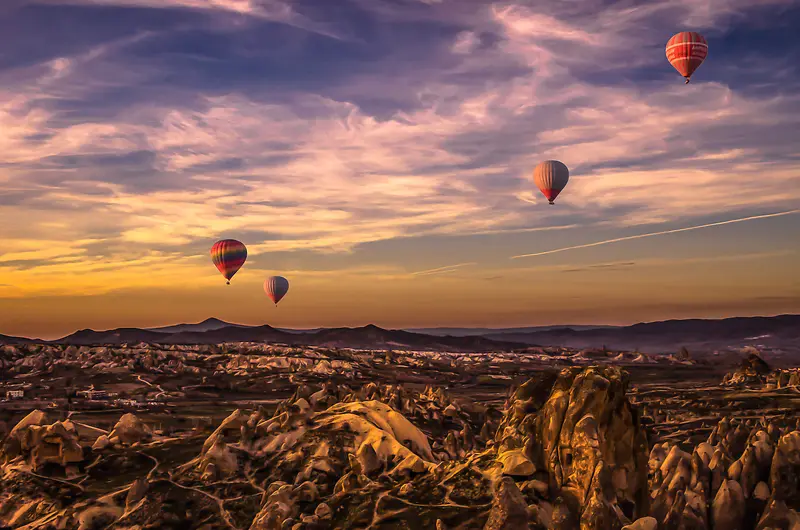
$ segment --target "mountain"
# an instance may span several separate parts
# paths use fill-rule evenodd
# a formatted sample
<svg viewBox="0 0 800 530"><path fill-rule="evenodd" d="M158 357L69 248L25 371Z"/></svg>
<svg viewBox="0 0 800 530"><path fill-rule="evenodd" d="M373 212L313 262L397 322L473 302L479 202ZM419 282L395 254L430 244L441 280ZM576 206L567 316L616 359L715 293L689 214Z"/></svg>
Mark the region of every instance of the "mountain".
<svg viewBox="0 0 800 530"><path fill-rule="evenodd" d="M167 335L157 332L135 328L118 328L112 330L98 331L87 329L80 330L63 338L47 342L60 344L79 345L90 345L121 344L125 343L129 344L143 342L157 342Z"/></svg>
<svg viewBox="0 0 800 530"><path fill-rule="evenodd" d="M331 347L351 347L369 349L427 349L447 351L492 351L525 348L526 344L485 338L481 336L467 337L437 336L400 330L387 330L374 325L369 325L359 328L341 328L327 329L311 334L305 335L313 340L315 345Z"/></svg>
<svg viewBox="0 0 800 530"><path fill-rule="evenodd" d="M576 348L584 348L605 346L611 349L639 350L646 353L671 352L684 345L691 351L708 352L754 346L800 352L800 315L780 315L768 317L737 317L718 320L694 319L641 323L623 327L588 329L581 330L565 328L525 333L491 333L484 336L495 340L521 342L545 346L562 346Z"/></svg>
<svg viewBox="0 0 800 530"><path fill-rule="evenodd" d="M539 326L508 328L472 328L460 327L410 328L402 330L408 332L442 337L447 336L455 337L484 336L502 333L526 333L568 328L576 330L611 328L616 326L594 325L552 325L550 326ZM226 322L216 318L209 318L199 323L193 324L182 324L153 328L145 328L146 331L153 331L163 333L202 332L211 331L228 327L247 328L254 328L260 326L251 326ZM315 333L327 330L332 328L312 328L306 329L272 328L290 334L302 334ZM340 328L344 329L357 329L355 328Z"/></svg>
<svg viewBox="0 0 800 530"><path fill-rule="evenodd" d="M30 339L21 337L9 336L0 334L0 344L23 344L27 343L38 342L34 339Z"/></svg>
<svg viewBox="0 0 800 530"><path fill-rule="evenodd" d="M384 329L373 325L355 328L296 330L274 328L268 325L252 326L233 324L212 318L197 324L184 324L151 329L121 328L105 331L81 330L61 339L49 342L82 345L116 344L145 342L167 344L216 344L226 342L255 342L371 349L406 349L452 351L490 351L519 349L528 346L562 346L572 348L598 348L603 346L616 350L638 350L645 353L659 353L674 352L683 345L693 353L710 353L754 346L775 351L800 355L800 315L782 315L766 317L737 317L718 320L696 319L641 323L625 327L595 326L519 328L491 330L460 328L431 328L426 332ZM35 340L0 335L0 343L43 342Z"/></svg>
<svg viewBox="0 0 800 530"><path fill-rule="evenodd" d="M249 326L229 323L216 318L209 318L199 323L193 324L181 324L155 328L148 328L144 330L162 333L200 332L211 331L228 327L237 327L244 328Z"/></svg>
<svg viewBox="0 0 800 530"><path fill-rule="evenodd" d="M343 348L347 347L369 349L417 349L447 351L495 351L525 348L526 344L501 341L479 337L440 337L398 330L388 330L372 325L356 328L337 328L306 332L289 332L268 326L244 326L232 325L220 328L205 330L189 327L194 325L173 326L180 330L174 333L132 328L122 328L106 331L82 330L51 343L86 345L115 344L146 342L164 344L211 344L245 342L280 343L294 345L313 345Z"/></svg>
<svg viewBox="0 0 800 530"><path fill-rule="evenodd" d="M232 326L210 330L203 332L199 331L195 332L188 331L171 334L157 341L166 344L213 344L237 342L252 342L298 344L309 344L305 342L298 342L298 337L305 337L305 334L293 334L282 331L267 325L261 326Z"/></svg>
<svg viewBox="0 0 800 530"><path fill-rule="evenodd" d="M615 328L619 326L597 325L553 325L549 326L539 326L508 328L466 328L454 327L450 328L446 327L428 328L411 328L404 330L411 332L437 336L452 336L456 337L477 336L485 336L510 333L529 333L569 328L573 330L602 329Z"/></svg>
<svg viewBox="0 0 800 530"><path fill-rule="evenodd" d="M302 329L280 328L274 328L287 333L294 334L315 333L329 328L316 328Z"/></svg>

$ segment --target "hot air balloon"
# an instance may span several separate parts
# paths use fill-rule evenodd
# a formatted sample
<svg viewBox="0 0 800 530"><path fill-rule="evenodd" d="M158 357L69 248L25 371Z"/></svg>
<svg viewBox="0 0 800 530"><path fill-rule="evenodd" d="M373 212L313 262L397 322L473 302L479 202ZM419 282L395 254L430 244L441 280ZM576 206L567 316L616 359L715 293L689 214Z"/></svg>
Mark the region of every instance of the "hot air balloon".
<svg viewBox="0 0 800 530"><path fill-rule="evenodd" d="M229 286L231 279L242 266L245 262L247 257L247 250L244 244L239 241L231 239L225 239L216 242L212 247L210 252L213 263L226 279Z"/></svg>
<svg viewBox="0 0 800 530"><path fill-rule="evenodd" d="M569 177L569 171L566 165L559 161L553 160L547 160L538 164L534 170L533 178L534 182L547 199L552 206L555 199L568 183Z"/></svg>
<svg viewBox="0 0 800 530"><path fill-rule="evenodd" d="M278 302L285 296L289 288L289 283L287 279L281 276L271 276L264 281L264 290L269 297L275 304L277 307Z"/></svg>
<svg viewBox="0 0 800 530"><path fill-rule="evenodd" d="M690 81L690 77L694 72L702 63L706 57L708 52L708 44L704 37L698 33L694 32L680 32L671 37L667 43L666 48L666 56L671 65L685 78L687 85Z"/></svg>

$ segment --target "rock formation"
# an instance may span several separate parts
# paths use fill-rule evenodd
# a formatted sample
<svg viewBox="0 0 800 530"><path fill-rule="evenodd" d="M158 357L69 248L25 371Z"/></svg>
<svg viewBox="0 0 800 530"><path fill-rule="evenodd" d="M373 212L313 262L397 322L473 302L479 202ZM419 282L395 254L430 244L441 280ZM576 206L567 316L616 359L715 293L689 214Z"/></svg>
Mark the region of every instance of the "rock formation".
<svg viewBox="0 0 800 530"><path fill-rule="evenodd" d="M250 359L236 352L234 370L260 370L259 363L282 369L284 400L276 405L226 409L217 424L171 436L155 435L146 415L123 414L109 432L68 420L52 422L43 411L33 411L16 423L3 440L0 452L0 525L48 528L184 528L188 520L198 528L279 529L375 528L613 530L767 530L800 527L800 437L796 416L788 406L760 416L749 412L712 417L679 392L662 397L662 384L649 393L629 390L629 373L613 365L541 370L497 400L480 402L468 390L456 395L439 386L385 384L352 378L334 385L328 374L363 361L349 353L320 362L311 351L303 362ZM764 395L783 395L789 404L795 393L775 370L765 372L758 359L749 359L741 371L783 391L764 391ZM762 391L718 386L717 378L712 385L724 393L715 406L729 405L737 394L757 394ZM394 352L365 362L414 364L415 357ZM67 355L106 358L116 353L81 346ZM442 368L457 364L444 356L435 360ZM142 363L161 354L143 352Z"/></svg>

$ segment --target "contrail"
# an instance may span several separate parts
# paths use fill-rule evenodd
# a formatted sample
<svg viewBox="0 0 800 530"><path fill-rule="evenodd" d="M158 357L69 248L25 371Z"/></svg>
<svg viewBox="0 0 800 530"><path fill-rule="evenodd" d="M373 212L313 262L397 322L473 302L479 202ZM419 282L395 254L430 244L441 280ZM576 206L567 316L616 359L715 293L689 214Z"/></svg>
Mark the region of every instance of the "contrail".
<svg viewBox="0 0 800 530"><path fill-rule="evenodd" d="M556 249L535 253L512 256L510 259L514 259L546 255L572 250L586 248L630 240L649 237L676 233L718 226L754 220L776 217L800 213L800 208L794 210L735 219L688 227L649 233L623 237L585 244Z"/></svg>
<svg viewBox="0 0 800 530"><path fill-rule="evenodd" d="M417 276L420 275L430 275L444 273L452 272L456 269L462 267L476 264L476 262L467 262L469 263L464 263L446 266L433 269L425 270L411 273L411 275Z"/></svg>

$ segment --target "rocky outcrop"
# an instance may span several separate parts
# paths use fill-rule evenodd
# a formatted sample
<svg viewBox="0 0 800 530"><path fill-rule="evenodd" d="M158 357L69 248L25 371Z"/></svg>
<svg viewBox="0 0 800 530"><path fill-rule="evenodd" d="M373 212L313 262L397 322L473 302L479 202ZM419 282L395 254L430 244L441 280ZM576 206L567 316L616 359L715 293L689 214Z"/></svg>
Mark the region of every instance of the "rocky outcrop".
<svg viewBox="0 0 800 530"><path fill-rule="evenodd" d="M601 368L593 367L586 369L565 369L556 377L551 374L522 385L510 400L504 420L497 432L497 442L501 461L509 462L508 454L519 450L532 465L527 469L536 468L545 470L554 495L555 515L561 525L580 524L583 529L620 528L637 517L648 513L647 471L647 443L636 413L626 398L626 374L622 370L612 367Z"/></svg>
<svg viewBox="0 0 800 530"><path fill-rule="evenodd" d="M758 353L750 353L741 363L737 369L725 375L722 382L723 386L759 386L764 384L767 380L767 378L772 371L770 367Z"/></svg>
<svg viewBox="0 0 800 530"><path fill-rule="evenodd" d="M73 423L68 420L63 422L59 421L48 425L46 415L41 411L37 410L32 412L18 423L9 434L4 442L0 456L4 462L24 461L34 470L38 470L48 464L54 464L64 468L83 461L84 457L83 450L78 440L78 435Z"/></svg>
<svg viewBox="0 0 800 530"><path fill-rule="evenodd" d="M429 386L418 392L398 384L335 384L321 379L337 358L323 364L309 354L306 370L314 380L290 379L283 388L288 398L273 409L234 410L215 428L193 428L182 435L157 436L134 414L123 415L110 432L67 421L51 423L43 412L35 411L16 424L4 441L0 461L0 525L64 528L181 528L188 520L202 528L274 529L377 528L612 530L771 530L800 525L800 430L789 406L761 416L732 407L729 396L762 395L759 391L723 390L712 381L717 407L729 407L720 421L701 409L681 389L664 397L664 384L653 385L656 390L628 392L626 371L613 367L566 368L560 371L541 371L509 393L504 406L496 408ZM684 412L664 413L652 403L672 399ZM396 352L379 357L377 362L416 362L413 358ZM762 401L777 396L792 404L795 391L764 392ZM88 348L76 349L70 355L100 355ZM446 367L456 365L447 355L436 360ZM650 447L645 432L661 437ZM102 496L97 493L98 484L108 485ZM462 394L471 394L466 377Z"/></svg>
<svg viewBox="0 0 800 530"><path fill-rule="evenodd" d="M525 499L512 479L506 477L500 480L497 485L491 510L487 521L483 530L528 530L529 526L528 521L528 507Z"/></svg>
<svg viewBox="0 0 800 530"><path fill-rule="evenodd" d="M800 474L800 432L794 431L781 436L778 430L762 423L749 427L743 423L722 419L710 434L708 440L696 446L691 454L670 443L655 446L650 453L652 516L676 528L695 528L721 530L744 530L776 528L789 528L798 515L800 492L798 481Z"/></svg>
<svg viewBox="0 0 800 530"><path fill-rule="evenodd" d="M150 440L152 437L150 430L138 417L131 413L127 413L121 417L108 436L108 438L111 444L131 445Z"/></svg>

